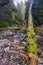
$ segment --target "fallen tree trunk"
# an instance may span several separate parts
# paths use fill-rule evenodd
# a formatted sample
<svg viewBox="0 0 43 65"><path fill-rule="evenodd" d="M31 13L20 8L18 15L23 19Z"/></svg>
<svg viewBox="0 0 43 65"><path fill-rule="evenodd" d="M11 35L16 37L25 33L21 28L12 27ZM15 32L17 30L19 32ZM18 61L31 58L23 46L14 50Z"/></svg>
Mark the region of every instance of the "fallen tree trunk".
<svg viewBox="0 0 43 65"><path fill-rule="evenodd" d="M37 57L37 53L38 51L36 42L34 29L33 22L32 14L31 10L32 8L33 0L31 0L30 9L29 10L29 14L28 25L27 34L28 38L26 48L25 46L27 53L28 54L30 55L28 55L30 59L29 65L37 65L36 59ZM35 59L35 57L36 57L36 58Z"/></svg>

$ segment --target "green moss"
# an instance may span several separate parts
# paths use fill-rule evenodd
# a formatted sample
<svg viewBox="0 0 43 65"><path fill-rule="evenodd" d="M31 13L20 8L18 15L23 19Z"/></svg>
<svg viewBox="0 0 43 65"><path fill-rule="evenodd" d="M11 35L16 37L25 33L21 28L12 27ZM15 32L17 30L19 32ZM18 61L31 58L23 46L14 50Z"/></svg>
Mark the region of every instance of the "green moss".
<svg viewBox="0 0 43 65"><path fill-rule="evenodd" d="M30 18L28 22L28 27L27 34L28 38L26 47L25 47L27 52L30 53L32 53L37 56L37 51L38 53L37 47L36 40L34 36L35 36L34 27L33 26L33 22L31 18ZM31 16L32 16L32 15L31 14Z"/></svg>
<svg viewBox="0 0 43 65"><path fill-rule="evenodd" d="M26 45L25 49L26 49L28 53L34 53L32 54L37 55L37 51L38 53L36 44L28 44L30 45Z"/></svg>

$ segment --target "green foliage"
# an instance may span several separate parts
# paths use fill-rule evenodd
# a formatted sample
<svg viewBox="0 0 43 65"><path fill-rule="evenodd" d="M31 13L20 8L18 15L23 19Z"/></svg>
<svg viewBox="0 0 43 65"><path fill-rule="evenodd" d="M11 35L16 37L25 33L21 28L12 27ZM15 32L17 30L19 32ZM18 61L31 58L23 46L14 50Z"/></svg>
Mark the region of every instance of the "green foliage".
<svg viewBox="0 0 43 65"><path fill-rule="evenodd" d="M37 1L33 3L32 12L33 16L36 21L36 25L38 22L38 26L39 25L43 23L43 0L37 0Z"/></svg>
<svg viewBox="0 0 43 65"><path fill-rule="evenodd" d="M3 22L3 23L0 23L0 27L3 27L4 26L3 24L5 20L6 22L9 26L15 26L16 25L18 27L18 26L22 26L22 24L24 24L24 16L25 16L24 13L23 13L24 11L22 11L23 8L22 7L23 6L22 4L24 3L18 4L19 6L16 7L13 3L10 2L10 3L8 3L8 5L6 6L7 7L7 10L3 14L4 16L3 16L3 21L2 18L1 19L0 22ZM1 6L1 4L0 4L0 8L2 8L3 6ZM6 5L5 3L4 5ZM2 16L1 16L2 17ZM2 21L1 20L2 20ZM6 25L7 26L7 25Z"/></svg>
<svg viewBox="0 0 43 65"><path fill-rule="evenodd" d="M1 28L6 27L8 27L8 23L6 22L0 22L0 26Z"/></svg>

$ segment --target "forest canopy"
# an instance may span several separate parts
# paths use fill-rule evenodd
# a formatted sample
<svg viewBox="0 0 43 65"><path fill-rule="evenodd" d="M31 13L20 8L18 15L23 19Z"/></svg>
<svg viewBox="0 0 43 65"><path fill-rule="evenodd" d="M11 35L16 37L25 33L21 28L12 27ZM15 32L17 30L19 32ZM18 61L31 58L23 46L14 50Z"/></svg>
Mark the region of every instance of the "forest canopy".
<svg viewBox="0 0 43 65"><path fill-rule="evenodd" d="M15 4L10 0L3 0L5 1L1 0L0 1L0 27L4 27L4 24L6 24L5 28L6 27L11 26L21 26L25 23L26 24L28 24L28 12L30 4L30 0L28 0L25 4L24 6L23 2L19 3L18 2L16 7ZM34 24L38 26L42 24L43 24L43 6L42 8L43 4L43 0L34 0L32 8L32 13L34 21ZM4 23L5 21L7 23ZM39 7L39 5L40 5L40 6ZM25 20L26 20L26 21L25 22ZM2 22L2 23L1 24L1 22Z"/></svg>

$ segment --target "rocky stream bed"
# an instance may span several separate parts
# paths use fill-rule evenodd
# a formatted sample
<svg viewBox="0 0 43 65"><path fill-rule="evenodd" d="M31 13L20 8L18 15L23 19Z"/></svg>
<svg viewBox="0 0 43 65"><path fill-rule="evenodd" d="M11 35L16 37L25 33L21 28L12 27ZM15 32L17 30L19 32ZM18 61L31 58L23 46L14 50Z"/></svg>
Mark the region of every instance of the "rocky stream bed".
<svg viewBox="0 0 43 65"><path fill-rule="evenodd" d="M5 31L0 31L0 65L28 65L26 64L26 60L27 60L26 52L24 51L24 47L26 45L26 42L27 42L27 36L26 36L26 33L17 30L16 32L15 30L12 31L12 30L5 30ZM39 42L41 40L43 41L43 37L42 36L36 35L35 37L36 37L38 43L39 42L39 44L37 44L38 45L39 55L38 55L39 56L39 65L43 65L43 44L40 44L40 42ZM40 46L42 46L40 47ZM41 39L42 38L42 39ZM39 40L39 41L38 40Z"/></svg>

